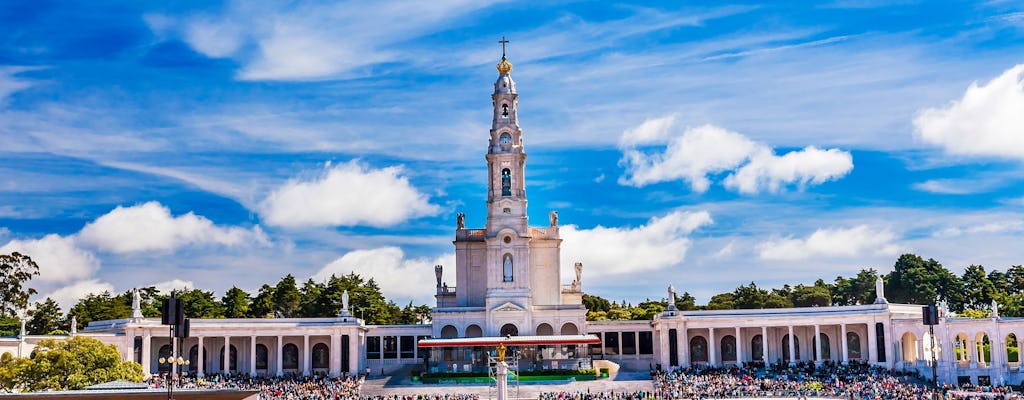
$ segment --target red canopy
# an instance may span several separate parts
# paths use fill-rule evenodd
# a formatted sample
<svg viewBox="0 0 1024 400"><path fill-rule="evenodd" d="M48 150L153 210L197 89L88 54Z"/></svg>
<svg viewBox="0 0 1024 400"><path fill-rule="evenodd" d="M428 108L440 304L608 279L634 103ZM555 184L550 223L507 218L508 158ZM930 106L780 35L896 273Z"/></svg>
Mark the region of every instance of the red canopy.
<svg viewBox="0 0 1024 400"><path fill-rule="evenodd" d="M601 339L594 335L555 335L553 336L521 336L499 337L456 338L444 339L423 339L418 341L418 347L495 347L501 344L508 346L549 345L569 345L592 344L601 344Z"/></svg>

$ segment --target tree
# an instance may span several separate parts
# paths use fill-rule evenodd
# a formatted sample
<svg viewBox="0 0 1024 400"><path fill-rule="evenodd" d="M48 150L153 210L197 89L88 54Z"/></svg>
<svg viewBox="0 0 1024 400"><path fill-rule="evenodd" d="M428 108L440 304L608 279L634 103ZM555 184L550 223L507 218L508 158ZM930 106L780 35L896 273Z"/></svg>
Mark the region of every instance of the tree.
<svg viewBox="0 0 1024 400"><path fill-rule="evenodd" d="M81 336L76 336L66 340L45 339L39 342L30 358L8 363L0 363L0 369L12 368L5 373L0 373L0 377L9 374L13 375L12 386L16 388L30 391L59 390L78 390L90 385L116 380L123 380L141 382L143 378L141 365L130 361L122 361L120 354L115 345L106 345L97 339Z"/></svg>
<svg viewBox="0 0 1024 400"><path fill-rule="evenodd" d="M128 318L131 313L131 302L130 295L114 296L108 290L98 294L90 294L76 303L68 312L68 318L75 317L80 327L84 326L93 321L120 319Z"/></svg>
<svg viewBox="0 0 1024 400"><path fill-rule="evenodd" d="M803 307L826 306L831 305L831 294L827 284L825 284L823 280L819 279L813 286L797 285L791 293L791 299L794 307Z"/></svg>
<svg viewBox="0 0 1024 400"><path fill-rule="evenodd" d="M933 304L941 299L945 299L953 311L963 310L963 285L962 280L933 259L924 260L919 256L912 254L905 254L900 256L888 278L885 287L887 300L894 303L917 304Z"/></svg>
<svg viewBox="0 0 1024 400"><path fill-rule="evenodd" d="M733 293L733 303L735 308L740 309L757 309L764 308L765 299L768 295L768 291L758 288L754 282L752 282L748 285L742 285L736 288Z"/></svg>
<svg viewBox="0 0 1024 400"><path fill-rule="evenodd" d="M848 279L841 277L837 277L830 291L832 298L831 303L834 305L848 305L871 304L874 300L874 286L878 274L876 270L869 268L860 270L855 277Z"/></svg>
<svg viewBox="0 0 1024 400"><path fill-rule="evenodd" d="M693 310L697 309L695 302L695 298L688 292L684 292L680 295L677 295L676 302L676 307L680 310Z"/></svg>
<svg viewBox="0 0 1024 400"><path fill-rule="evenodd" d="M304 284L300 291L301 299L300 303L301 315L304 317L327 317L336 315L337 313L330 310L324 309L324 301L322 301L325 289L325 285L314 281L309 278Z"/></svg>
<svg viewBox="0 0 1024 400"><path fill-rule="evenodd" d="M275 291L274 287L264 283L259 290L251 305L248 316L255 318L265 318L274 316L275 305L274 301Z"/></svg>
<svg viewBox="0 0 1024 400"><path fill-rule="evenodd" d="M37 302L34 308L30 313L31 318L26 324L26 329L29 334L38 335L50 334L61 329L62 321L62 314L59 305L52 299L48 297L42 302Z"/></svg>
<svg viewBox="0 0 1024 400"><path fill-rule="evenodd" d="M223 318L223 310L222 306L217 300L211 291L205 291L198 289L189 289L175 292L175 297L182 300L184 307L184 313L187 318ZM171 297L168 295L157 296L156 300L159 301Z"/></svg>
<svg viewBox="0 0 1024 400"><path fill-rule="evenodd" d="M984 309L989 308L993 300L996 289L994 284L988 277L983 266L975 265L970 265L965 270L962 276L962 280L965 291L963 307L965 308Z"/></svg>
<svg viewBox="0 0 1024 400"><path fill-rule="evenodd" d="M300 316L301 306L301 295L298 289L294 275L288 274L277 283L274 292L273 301L275 306L274 310L277 316L285 318L292 318Z"/></svg>
<svg viewBox="0 0 1024 400"><path fill-rule="evenodd" d="M720 293L722 294L717 294L712 297L706 307L709 310L722 310L735 309L734 298L733 293Z"/></svg>
<svg viewBox="0 0 1024 400"><path fill-rule="evenodd" d="M601 311L605 312L609 311L611 307L611 303L606 299L599 296L591 295L584 293L582 296L582 300L583 304L588 311L591 312Z"/></svg>
<svg viewBox="0 0 1024 400"><path fill-rule="evenodd" d="M224 310L224 316L227 318L244 318L249 314L251 301L249 295L243 290L233 286L224 295L221 300Z"/></svg>
<svg viewBox="0 0 1024 400"><path fill-rule="evenodd" d="M39 267L29 256L14 252L10 254L0 254L0 316L12 316L18 311L27 308L29 297L37 293L35 289L24 287L33 277L39 275Z"/></svg>

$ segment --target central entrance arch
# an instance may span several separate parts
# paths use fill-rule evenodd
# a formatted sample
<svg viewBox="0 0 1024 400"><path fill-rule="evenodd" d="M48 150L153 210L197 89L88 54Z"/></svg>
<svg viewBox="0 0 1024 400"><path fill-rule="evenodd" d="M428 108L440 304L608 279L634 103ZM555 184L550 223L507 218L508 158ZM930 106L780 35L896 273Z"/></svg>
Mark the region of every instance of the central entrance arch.
<svg viewBox="0 0 1024 400"><path fill-rule="evenodd" d="M517 326L513 324L509 323L502 326L500 330L500 336L504 337L509 336L518 336L519 331Z"/></svg>

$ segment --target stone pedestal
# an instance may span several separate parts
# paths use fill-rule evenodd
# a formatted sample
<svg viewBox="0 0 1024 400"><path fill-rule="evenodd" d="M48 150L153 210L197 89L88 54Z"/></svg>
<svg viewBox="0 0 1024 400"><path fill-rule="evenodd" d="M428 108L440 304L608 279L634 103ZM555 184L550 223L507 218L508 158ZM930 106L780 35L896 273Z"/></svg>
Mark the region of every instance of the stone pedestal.
<svg viewBox="0 0 1024 400"><path fill-rule="evenodd" d="M499 361L497 365L496 376L497 400L507 400L507 389L508 367L507 363L504 361Z"/></svg>

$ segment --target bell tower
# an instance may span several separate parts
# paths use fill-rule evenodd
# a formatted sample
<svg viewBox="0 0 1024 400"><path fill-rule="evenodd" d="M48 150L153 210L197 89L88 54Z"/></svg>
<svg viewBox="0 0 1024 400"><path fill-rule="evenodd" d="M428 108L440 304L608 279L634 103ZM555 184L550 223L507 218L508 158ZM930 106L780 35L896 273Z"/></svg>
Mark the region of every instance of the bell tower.
<svg viewBox="0 0 1024 400"><path fill-rule="evenodd" d="M515 83L510 74L513 65L506 59L504 45L508 42L502 39L503 53L501 61L496 65L499 75L495 83L492 98L493 114L487 158L489 179L487 202L488 214L486 231L488 236L493 236L503 229L512 229L522 236L528 235L527 201L524 178L526 154L523 147L522 132L518 123L518 96Z"/></svg>

